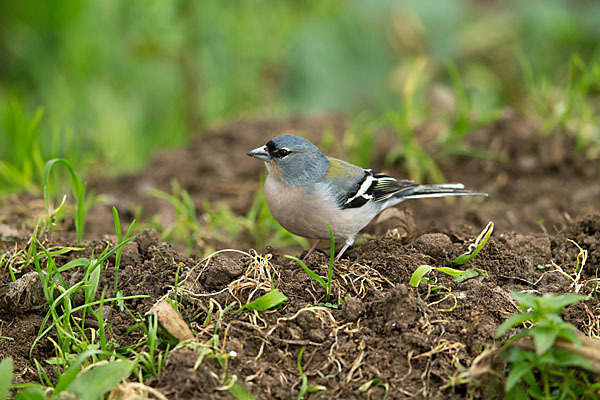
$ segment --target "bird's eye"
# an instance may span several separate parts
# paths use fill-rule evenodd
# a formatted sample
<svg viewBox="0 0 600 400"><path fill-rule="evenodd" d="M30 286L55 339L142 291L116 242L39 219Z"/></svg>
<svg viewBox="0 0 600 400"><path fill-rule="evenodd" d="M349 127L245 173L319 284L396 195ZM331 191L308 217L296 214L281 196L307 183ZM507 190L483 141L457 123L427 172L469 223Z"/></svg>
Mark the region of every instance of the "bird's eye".
<svg viewBox="0 0 600 400"><path fill-rule="evenodd" d="M276 154L276 157L279 158L283 158L290 154L290 151L289 151L285 149L279 149Z"/></svg>

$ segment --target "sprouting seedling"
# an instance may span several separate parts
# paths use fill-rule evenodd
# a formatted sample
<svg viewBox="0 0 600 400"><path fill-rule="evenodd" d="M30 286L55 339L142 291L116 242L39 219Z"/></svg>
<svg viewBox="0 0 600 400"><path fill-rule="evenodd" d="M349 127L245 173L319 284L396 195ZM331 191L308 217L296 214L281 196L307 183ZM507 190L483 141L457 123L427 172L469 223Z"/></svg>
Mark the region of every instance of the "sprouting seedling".
<svg viewBox="0 0 600 400"><path fill-rule="evenodd" d="M594 370L588 360L571 349L554 346L557 339L561 339L578 347L582 345L575 326L562 320L560 315L566 306L587 299L587 296L571 293L556 295L549 293L539 296L529 293L513 291L510 295L519 302L519 310L526 310L510 317L501 324L496 333L496 338L501 337L510 329L528 322L530 327L524 328L509 339L505 344L506 354L509 365L509 372L505 385L508 398L515 398L513 388L524 397L547 398L583 398L576 394L589 391L589 384L585 378L581 379L575 367ZM509 345L526 336L532 337L535 350Z"/></svg>
<svg viewBox="0 0 600 400"><path fill-rule="evenodd" d="M149 297L145 295L140 295L94 300L98 290L103 263L119 249L127 244L132 238L127 239L111 249L106 248L97 259L78 258L58 267L52 255L34 235L31 248L34 266L40 278L45 299L49 305L49 309L40 326L38 334L30 349L30 358L37 343L50 332L53 328L57 327L59 347L65 350L65 355L69 350L76 335L71 324L73 321L72 316L79 311L83 312L82 320L85 320L85 314L89 312L93 313L93 307L110 302ZM83 267L84 275L82 280L71 286L61 274L71 269ZM84 304L75 307L72 301L77 292L84 294L85 299ZM40 264L40 258L37 253L38 246L43 252L47 260L47 266L44 272Z"/></svg>
<svg viewBox="0 0 600 400"><path fill-rule="evenodd" d="M474 269L461 270L451 267L454 266L462 266L474 258L486 244L493 231L494 226L493 222L489 222L487 226L482 231L478 236L475 242L469 246L469 250L465 253L451 261L448 265L451 266L439 267L435 267L428 265L421 265L412 274L409 284L414 287L418 287L426 274L433 270L437 270L454 277L454 282L461 282L479 276L487 276L487 272L481 269L473 268Z"/></svg>
<svg viewBox="0 0 600 400"><path fill-rule="evenodd" d="M297 367L301 377L301 387L297 399L299 400L304 398L307 393L314 393L314 392L326 390L326 387L319 385L308 385L308 378L306 374L304 374L301 363L301 360L307 346L303 346L301 349L297 358Z"/></svg>
<svg viewBox="0 0 600 400"><path fill-rule="evenodd" d="M246 309L261 311L267 310L281 305L289 299L285 296L282 292L276 289L270 291L266 294L251 302L239 308L236 312L240 312Z"/></svg>
<svg viewBox="0 0 600 400"><path fill-rule="evenodd" d="M476 239L474 243L470 245L468 251L464 254L451 261L448 265L455 266L460 266L465 264L474 258L480 251L485 245L492 233L494 229L494 225L492 221L490 221L487 226L483 229Z"/></svg>
<svg viewBox="0 0 600 400"><path fill-rule="evenodd" d="M124 237L123 238L122 231L119 216L117 209L113 206L112 210L113 212L113 220L117 237L118 243L122 243L124 240L128 240L130 236L132 230L135 223L135 220L132 221ZM116 253L115 263L114 282L114 292L115 296L120 297L121 293L118 293L118 270L119 270L123 247L119 247ZM122 304L119 305L122 307Z"/></svg>
<svg viewBox="0 0 600 400"><path fill-rule="evenodd" d="M389 395L390 387L388 383L386 383L382 382L380 378L374 378L362 385L358 388L359 393L363 394L364 393L368 391L371 387L376 386L381 386L385 389L385 393L383 399L385 400L389 399Z"/></svg>
<svg viewBox="0 0 600 400"><path fill-rule="evenodd" d="M81 179L75 172L71 164L67 159L50 159L46 164L44 170L44 195L45 207L49 217L51 217L50 206L49 188L50 180L50 174L53 166L57 163L62 164L68 171L70 176L72 192L77 204L76 208L75 223L77 242L80 243L82 239L85 224L86 212L85 199L87 184L82 183Z"/></svg>
<svg viewBox="0 0 600 400"><path fill-rule="evenodd" d="M330 303L331 291L331 287L333 271L333 267L335 258L335 243L333 233L329 225L327 225L330 237L331 244L330 253L330 259L328 271L327 282L320 276L309 268L304 262L297 258L289 255L285 255L285 257L293 260L299 264L309 276L312 279L319 283L323 287L326 292L326 303Z"/></svg>

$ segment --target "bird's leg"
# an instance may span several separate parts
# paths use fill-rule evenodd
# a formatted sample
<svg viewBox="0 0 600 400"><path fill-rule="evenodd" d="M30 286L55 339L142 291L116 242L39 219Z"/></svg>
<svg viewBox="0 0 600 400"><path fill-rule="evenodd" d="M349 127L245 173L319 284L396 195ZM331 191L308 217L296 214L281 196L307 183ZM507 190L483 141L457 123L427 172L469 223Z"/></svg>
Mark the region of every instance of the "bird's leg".
<svg viewBox="0 0 600 400"><path fill-rule="evenodd" d="M320 242L320 239L317 239L306 255L303 257L302 261L305 262L308 258L314 251L317 247Z"/></svg>
<svg viewBox="0 0 600 400"><path fill-rule="evenodd" d="M335 259L335 262L338 262L348 247L350 247L350 244L346 243L342 248L337 255Z"/></svg>

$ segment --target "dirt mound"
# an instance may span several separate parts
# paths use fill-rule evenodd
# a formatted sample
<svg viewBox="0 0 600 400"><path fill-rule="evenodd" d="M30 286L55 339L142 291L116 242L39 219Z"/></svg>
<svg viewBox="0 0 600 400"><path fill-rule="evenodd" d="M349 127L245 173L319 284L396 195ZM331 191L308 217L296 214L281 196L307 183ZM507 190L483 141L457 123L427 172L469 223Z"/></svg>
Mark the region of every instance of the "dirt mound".
<svg viewBox="0 0 600 400"><path fill-rule="evenodd" d="M224 254L202 262L176 254L168 245L160 243L152 231L144 232L128 245L123 257L119 288L125 295L146 294L150 297L125 302L132 311L144 315L160 297L173 293L176 270L180 268L180 300L182 314L202 343L212 340L214 325L207 329L198 314L210 315L211 303L222 309L234 302L244 304L271 288L270 282L290 299L282 309L258 314L232 311L224 312L219 331L221 351L235 355L228 359L226 373L235 376L260 397L289 398L299 391L300 377L295 361L302 347L307 347L301 362L311 384L327 387L326 398L356 398L361 385L376 378L388 384L399 397L412 395L435 398L461 398L465 385L445 388L458 373L457 365L468 368L485 347L495 344L494 334L499 324L517 309L509 290L532 290L538 293L573 291L573 281L553 268L538 268L553 262L575 278L575 261L579 250L566 237L576 231L579 245L594 257L598 256L600 215L594 214L574 222L558 235L532 234L495 234L469 266L488 271L489 277L481 276L458 284L442 273L429 274L443 290L435 293L424 283L417 289L407 285L413 271L422 264L441 266L465 251L479 232L468 230L446 234L424 234L408 245L385 237L354 246L334 269L333 298L343 303L338 310L312 304L324 302L324 291L296 264L273 251L272 256ZM161 375L147 382L171 398L215 398L220 392L222 368L213 358L194 369L199 354L185 346L172 351ZM37 376L28 364L28 353L45 310L30 309L4 316L2 335L15 338L14 342L0 341L0 355L14 357L20 383L34 381ZM144 335L141 330L125 333L134 322L127 313L112 307L105 317L114 335L111 339L122 345L133 343ZM584 332L595 329L585 313L598 314L597 301L591 301L568 309L567 319ZM96 241L88 244L83 251L73 252L63 258L61 262L98 252L106 246L105 242ZM326 275L328 257L318 253L309 259L309 266L322 276ZM584 292L591 290L598 264L591 263L581 276ZM36 346L34 356L42 360L54 356L53 345L46 339ZM109 297L113 272L112 259L104 271L101 285L106 285ZM369 392L374 398L382 395L385 387L375 386ZM76 271L69 279L78 279Z"/></svg>
<svg viewBox="0 0 600 400"><path fill-rule="evenodd" d="M598 164L565 151L558 137L540 141L534 124L516 119L506 119L474 133L471 140L502 155L506 162L456 158L445 170L450 181L461 181L472 188L490 193L488 199L411 201L370 230L374 236L361 238L334 267L331 306L325 306L325 290L279 249L261 249L257 252L229 251L204 260L186 256L160 240L155 231L145 230L124 248L118 284L124 295L148 295L125 302L133 315L109 305L103 312L114 342L121 347L136 344L144 335L132 315L143 316L164 296L174 298L176 277L179 311L204 347L205 358L198 364L199 344L185 344L171 350L162 374L144 381L172 399L229 398L225 388L235 379L260 398L296 398L303 381L296 362L302 350L301 366L309 384L327 389L314 395L320 398L382 398L388 389L392 398L464 398L471 389L480 398L502 397L501 385L492 375L479 373L492 364L497 326L518 309L509 291L526 290L536 293L592 292L600 263L600 215L598 208ZM96 206L89 219L85 249L56 256L57 266L79 257L101 254L114 233L109 205L116 204L125 220L134 216L136 204L143 204L145 213L162 215L171 206L147 194L149 186L169 191L169 180L176 177L199 207L205 199L225 201L240 213L248 208L264 166L245 156L246 151L287 130L301 131L317 141L326 126L342 133L345 123L339 118L304 119L297 117L285 121L247 120L224 126L187 148L161 153L147 170L128 176L91 184L97 192L107 194L110 202ZM0 335L14 340L0 340L0 357L13 357L18 383L38 381L28 354L48 307L38 300L32 265L18 270L16 278L31 280L21 298L5 268L1 273L0 295L5 292ZM468 249L489 219L496 223L495 232L481 252L466 266L486 270L487 274L458 283L437 270L427 274L431 281L416 288L408 285L413 271L421 265L442 266ZM28 248L28 230L25 219L44 210L38 199L5 199L0 225L4 227L2 252L11 255ZM565 319L587 334L598 335L599 304L594 299L566 308ZM282 308L264 312L235 311L270 290L273 286L289 298ZM308 266L322 277L327 275L329 256L317 251L308 261ZM113 296L114 255L104 267L99 287L106 287L106 297ZM52 342L46 337L34 347L33 356L42 361L56 355ZM73 246L64 231L62 237L53 236L43 243L47 246ZM76 282L82 273L75 268L63 275L67 281ZM243 242L233 242L229 245L246 251ZM31 299L32 307L22 307L22 299ZM402 170L386 170L401 177ZM377 140L390 140L382 134ZM583 265L583 250L588 254Z"/></svg>

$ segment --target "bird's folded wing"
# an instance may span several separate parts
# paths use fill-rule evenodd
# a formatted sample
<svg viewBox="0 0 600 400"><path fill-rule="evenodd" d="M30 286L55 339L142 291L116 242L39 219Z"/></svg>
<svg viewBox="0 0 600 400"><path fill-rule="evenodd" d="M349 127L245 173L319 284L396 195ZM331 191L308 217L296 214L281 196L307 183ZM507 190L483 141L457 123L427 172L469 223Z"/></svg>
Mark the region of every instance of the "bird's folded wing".
<svg viewBox="0 0 600 400"><path fill-rule="evenodd" d="M334 194L340 208L356 208L361 207L369 201L382 202L401 192L415 187L416 185L411 181L403 181L369 169L364 169L351 164L344 161L333 158L329 158L330 164L330 168L323 181L330 189Z"/></svg>

